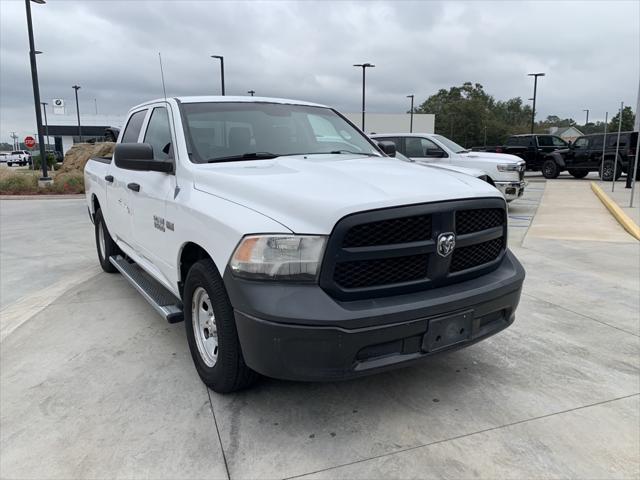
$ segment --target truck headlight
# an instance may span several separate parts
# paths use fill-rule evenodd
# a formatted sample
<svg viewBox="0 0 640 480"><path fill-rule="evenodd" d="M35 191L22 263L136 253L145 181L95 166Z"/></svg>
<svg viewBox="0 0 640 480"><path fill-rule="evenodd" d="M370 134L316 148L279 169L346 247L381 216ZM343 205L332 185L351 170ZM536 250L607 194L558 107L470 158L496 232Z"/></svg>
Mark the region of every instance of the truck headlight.
<svg viewBox="0 0 640 480"><path fill-rule="evenodd" d="M294 235L251 235L243 238L231 258L230 265L233 274L239 277L256 280L315 282L318 276L326 242L326 236Z"/></svg>
<svg viewBox="0 0 640 480"><path fill-rule="evenodd" d="M520 169L520 165L516 163L512 163L514 164L498 164L497 167L498 171L504 172L519 171Z"/></svg>

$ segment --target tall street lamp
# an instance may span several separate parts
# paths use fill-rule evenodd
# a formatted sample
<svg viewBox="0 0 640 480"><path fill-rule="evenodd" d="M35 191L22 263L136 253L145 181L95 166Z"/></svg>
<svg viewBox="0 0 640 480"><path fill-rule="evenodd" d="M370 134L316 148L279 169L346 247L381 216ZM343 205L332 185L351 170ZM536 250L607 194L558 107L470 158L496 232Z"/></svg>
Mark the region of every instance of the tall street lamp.
<svg viewBox="0 0 640 480"><path fill-rule="evenodd" d="M545 73L531 73L527 75L529 76L533 76L534 78L534 85L533 104L532 111L531 130L531 134L535 133L534 132L535 112L536 101L537 91L537 81L538 77L546 76L545 75Z"/></svg>
<svg viewBox="0 0 640 480"><path fill-rule="evenodd" d="M78 94L78 90L82 87L78 85L73 85L72 87L75 91L76 109L77 113L78 133L79 138L79 142L82 143L82 134L79 109Z"/></svg>
<svg viewBox="0 0 640 480"><path fill-rule="evenodd" d="M362 128L363 133L365 130L365 76L366 68L372 68L376 66L367 62L362 64L354 64L353 67L362 67Z"/></svg>
<svg viewBox="0 0 640 480"><path fill-rule="evenodd" d="M249 95L253 97L256 92L254 91L256 90L251 90L247 91L247 93L251 94Z"/></svg>
<svg viewBox="0 0 640 480"><path fill-rule="evenodd" d="M586 118L585 127L589 122L589 114L590 110L588 109L583 109L584 112L586 112Z"/></svg>
<svg viewBox="0 0 640 480"><path fill-rule="evenodd" d="M49 104L45 102L41 102L42 108L43 106L44 118L44 122L46 141L46 146L48 147L50 141L48 131L48 124L47 119L46 106Z"/></svg>
<svg viewBox="0 0 640 480"><path fill-rule="evenodd" d="M411 99L410 114L410 133L412 133L413 129L413 124L414 104L414 94L410 94L412 95L406 95L408 96L406 97Z"/></svg>
<svg viewBox="0 0 640 480"><path fill-rule="evenodd" d="M215 55L211 55L211 58L218 59L220 60L221 76L221 92L222 96L225 96L225 87L224 66L224 58L223 56Z"/></svg>
<svg viewBox="0 0 640 480"><path fill-rule="evenodd" d="M42 121L40 96L36 60L36 54L41 52L35 51L31 11L30 0L25 0L25 4L28 30L30 63L34 97L34 102L36 113L36 118L42 169L42 176L40 180L49 183L52 179L48 176L44 140ZM35 3L44 4L46 0L31 0Z"/></svg>

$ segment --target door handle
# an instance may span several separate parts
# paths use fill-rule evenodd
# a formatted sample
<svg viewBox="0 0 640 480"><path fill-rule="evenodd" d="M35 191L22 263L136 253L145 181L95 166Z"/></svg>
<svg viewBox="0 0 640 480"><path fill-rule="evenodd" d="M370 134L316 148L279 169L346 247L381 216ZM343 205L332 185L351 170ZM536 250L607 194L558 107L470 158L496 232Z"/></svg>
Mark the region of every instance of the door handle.
<svg viewBox="0 0 640 480"><path fill-rule="evenodd" d="M104 178L106 182L112 183L114 181L114 177L111 175L106 175Z"/></svg>
<svg viewBox="0 0 640 480"><path fill-rule="evenodd" d="M136 183L129 183L128 185L127 183L127 188L136 192L139 192L140 190L140 185Z"/></svg>

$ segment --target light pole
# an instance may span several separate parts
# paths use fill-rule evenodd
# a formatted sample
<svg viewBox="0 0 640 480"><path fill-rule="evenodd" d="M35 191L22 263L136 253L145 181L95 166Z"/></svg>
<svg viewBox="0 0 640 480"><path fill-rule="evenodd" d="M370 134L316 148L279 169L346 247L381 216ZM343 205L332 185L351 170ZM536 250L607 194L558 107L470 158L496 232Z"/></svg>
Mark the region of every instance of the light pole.
<svg viewBox="0 0 640 480"><path fill-rule="evenodd" d="M372 68L376 66L367 62L362 64L354 64L353 67L362 67L362 131L365 132L365 76L366 68Z"/></svg>
<svg viewBox="0 0 640 480"><path fill-rule="evenodd" d="M40 180L44 182L50 182L51 178L48 176L44 140L42 121L40 96L36 60L36 54L41 52L35 51L31 11L30 0L25 0L25 4L28 30L30 62L34 97L34 102L36 113L36 118L42 169L42 176ZM31 0L35 3L44 4L45 0Z"/></svg>
<svg viewBox="0 0 640 480"><path fill-rule="evenodd" d="M45 135L46 137L46 145L48 148L49 144L49 140L50 141L48 133L48 124L47 119L46 106L49 104L45 102L41 102L42 108L43 106L44 116Z"/></svg>
<svg viewBox="0 0 640 480"><path fill-rule="evenodd" d="M224 58L223 56L215 55L211 55L211 58L218 59L220 60L221 76L221 92L222 96L225 96L225 88L224 67Z"/></svg>
<svg viewBox="0 0 640 480"><path fill-rule="evenodd" d="M545 76L545 73L531 73L527 75L529 76L533 76L534 78L534 85L533 104L532 111L531 130L531 134L535 133L534 132L535 112L536 101L537 91L537 81L538 77Z"/></svg>
<svg viewBox="0 0 640 480"><path fill-rule="evenodd" d="M590 110L588 109L583 109L584 112L586 112L586 118L585 127L589 122L589 114Z"/></svg>
<svg viewBox="0 0 640 480"><path fill-rule="evenodd" d="M408 96L406 97L411 99L410 114L410 133L412 133L413 129L413 124L414 104L414 94L410 94L412 95L406 95Z"/></svg>
<svg viewBox="0 0 640 480"><path fill-rule="evenodd" d="M251 94L249 95L253 97L256 92L254 91L256 90L251 90L247 91L247 93Z"/></svg>
<svg viewBox="0 0 640 480"><path fill-rule="evenodd" d="M76 109L77 113L78 133L79 138L79 142L82 143L82 134L80 118L79 107L78 94L78 90L82 87L78 85L71 86L75 91Z"/></svg>

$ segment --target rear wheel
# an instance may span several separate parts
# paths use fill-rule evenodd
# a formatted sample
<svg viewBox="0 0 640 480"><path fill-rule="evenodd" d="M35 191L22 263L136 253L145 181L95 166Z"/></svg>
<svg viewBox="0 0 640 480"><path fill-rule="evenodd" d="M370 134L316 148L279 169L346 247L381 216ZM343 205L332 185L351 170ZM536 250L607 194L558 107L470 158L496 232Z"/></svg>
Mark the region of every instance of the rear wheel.
<svg viewBox="0 0 640 480"><path fill-rule="evenodd" d="M8 167L14 166L13 165L13 163L11 162L9 162L7 163Z"/></svg>
<svg viewBox="0 0 640 480"><path fill-rule="evenodd" d="M185 283L183 296L185 327L190 350L198 374L207 386L218 393L227 393L249 387L259 376L245 364L238 336L232 307L218 270L210 259L204 259L195 263L188 272Z"/></svg>
<svg viewBox="0 0 640 480"><path fill-rule="evenodd" d="M581 179L587 176L589 172L588 170L581 170L569 169L568 172L574 177L578 179Z"/></svg>
<svg viewBox="0 0 640 480"><path fill-rule="evenodd" d="M113 240L106 226L101 210L97 209L94 220L96 244L97 251L100 264L103 270L108 273L115 273L118 271L110 262L109 257L121 253L120 250Z"/></svg>
<svg viewBox="0 0 640 480"><path fill-rule="evenodd" d="M543 162L542 170L543 176L548 179L554 179L558 177L560 173L560 170L556 162L552 159L548 159Z"/></svg>
<svg viewBox="0 0 640 480"><path fill-rule="evenodd" d="M601 180L606 181L612 181L614 174L614 168L615 170L615 180L617 180L621 177L622 173L622 169L619 164L616 169L614 160L610 159L603 161L600 170L600 176Z"/></svg>

